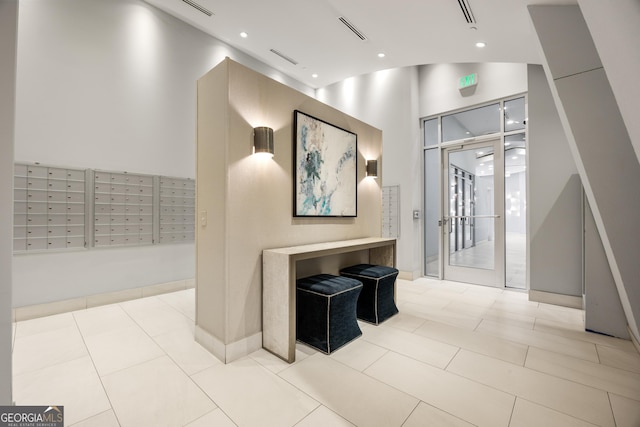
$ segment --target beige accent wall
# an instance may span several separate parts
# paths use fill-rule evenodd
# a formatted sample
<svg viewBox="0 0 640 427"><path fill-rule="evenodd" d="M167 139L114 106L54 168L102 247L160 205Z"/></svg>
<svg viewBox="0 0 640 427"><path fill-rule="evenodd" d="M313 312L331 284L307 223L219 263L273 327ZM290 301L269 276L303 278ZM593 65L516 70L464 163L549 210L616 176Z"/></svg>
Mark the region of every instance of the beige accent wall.
<svg viewBox="0 0 640 427"><path fill-rule="evenodd" d="M226 58L198 81L197 167L196 300L198 328L218 340L226 346L253 337L262 331L262 250L273 248L381 235L382 132L319 101ZM358 140L357 179L358 185L357 218L293 218L293 113L296 109L357 134ZM252 155L253 127L268 126L274 129L275 155L272 159ZM365 178L365 159L379 159L379 179Z"/></svg>

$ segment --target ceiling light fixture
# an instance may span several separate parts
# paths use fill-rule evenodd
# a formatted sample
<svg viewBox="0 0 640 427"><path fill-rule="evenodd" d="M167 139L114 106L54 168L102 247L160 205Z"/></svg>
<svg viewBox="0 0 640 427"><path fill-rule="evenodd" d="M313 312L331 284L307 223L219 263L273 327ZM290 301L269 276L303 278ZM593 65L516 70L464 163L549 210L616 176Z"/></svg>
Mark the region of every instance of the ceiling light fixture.
<svg viewBox="0 0 640 427"><path fill-rule="evenodd" d="M386 55L383 53L378 53L377 57L378 56L380 58L384 58Z"/></svg>
<svg viewBox="0 0 640 427"><path fill-rule="evenodd" d="M315 74L312 74L313 79L314 78L318 78L318 74L317 73L313 73Z"/></svg>
<svg viewBox="0 0 640 427"><path fill-rule="evenodd" d="M475 45L477 46L475 47L482 48L486 46L486 43L484 42L477 42Z"/></svg>
<svg viewBox="0 0 640 427"><path fill-rule="evenodd" d="M240 36L243 38L247 38L248 36L248 34L247 33L243 31L243 32L240 33Z"/></svg>

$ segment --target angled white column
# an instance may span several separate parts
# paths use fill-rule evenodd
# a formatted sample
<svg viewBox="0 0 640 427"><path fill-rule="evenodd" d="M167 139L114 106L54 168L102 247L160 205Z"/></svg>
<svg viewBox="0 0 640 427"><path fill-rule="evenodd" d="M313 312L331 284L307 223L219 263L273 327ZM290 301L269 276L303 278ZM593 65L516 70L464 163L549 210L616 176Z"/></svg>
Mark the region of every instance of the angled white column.
<svg viewBox="0 0 640 427"><path fill-rule="evenodd" d="M590 34L589 29L578 6L552 6L530 5L529 12L542 49L545 69L567 138L598 228L631 333L638 339L640 315L640 265L639 259L640 225L637 214L640 210L640 193L636 184L640 181L640 164L599 56ZM611 22L611 31L616 31L615 23Z"/></svg>
<svg viewBox="0 0 640 427"><path fill-rule="evenodd" d="M13 235L12 225L13 211L13 159L15 106L18 8L18 0L0 0L0 209L4 210L0 218L0 233L3 237L0 241L0 405L10 405L12 401L12 367L11 360L12 338L12 321L11 317L12 305L12 256L13 246L12 239L8 237Z"/></svg>

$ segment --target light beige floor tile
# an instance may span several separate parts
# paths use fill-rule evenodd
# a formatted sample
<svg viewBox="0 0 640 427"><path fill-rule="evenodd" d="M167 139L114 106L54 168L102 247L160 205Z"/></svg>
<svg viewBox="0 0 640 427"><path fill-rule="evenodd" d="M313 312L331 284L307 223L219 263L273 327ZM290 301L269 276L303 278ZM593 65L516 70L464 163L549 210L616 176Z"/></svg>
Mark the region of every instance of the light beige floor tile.
<svg viewBox="0 0 640 427"><path fill-rule="evenodd" d="M115 413L122 427L158 426L181 426L193 421L217 407L196 384L166 356L164 356L102 377L104 387L108 394Z"/></svg>
<svg viewBox="0 0 640 427"><path fill-rule="evenodd" d="M408 332L413 332L425 322L425 319L402 312L398 313L384 322L384 326L390 326L395 328L404 330Z"/></svg>
<svg viewBox="0 0 640 427"><path fill-rule="evenodd" d="M627 371L596 363L587 361L532 347L528 351L525 367L579 383L634 399L640 401L640 374Z"/></svg>
<svg viewBox="0 0 640 427"><path fill-rule="evenodd" d="M281 377L309 395L330 409L357 426L385 427L400 426L418 404L418 400L411 396L344 365L324 355L319 354L310 357L286 370L280 373Z"/></svg>
<svg viewBox="0 0 640 427"><path fill-rule="evenodd" d="M490 298L494 300L499 297L505 292L503 288L492 287L486 286L468 286L464 293L465 296L474 296L476 295L480 297L486 298Z"/></svg>
<svg viewBox="0 0 640 427"><path fill-rule="evenodd" d="M486 333L478 332L437 322L428 321L415 332L418 335L424 336L434 340L442 342L506 361L514 364L523 365L526 357L528 347L525 345L502 339Z"/></svg>
<svg viewBox="0 0 640 427"><path fill-rule="evenodd" d="M467 302L457 301L453 301L442 309L447 312L461 314L466 316L473 317L482 318L484 314L488 311L493 303L493 299L491 302L485 305L472 305Z"/></svg>
<svg viewBox="0 0 640 427"><path fill-rule="evenodd" d="M72 327L76 326L72 313L65 313L22 321L16 323L16 337L21 338L36 334L50 332L60 329Z"/></svg>
<svg viewBox="0 0 640 427"><path fill-rule="evenodd" d="M524 291L505 289L500 295L496 297L496 301L505 301L527 303L533 304L536 306L539 304L536 302L529 301L529 296L528 292Z"/></svg>
<svg viewBox="0 0 640 427"><path fill-rule="evenodd" d="M542 426L547 427L597 427L595 425L534 403L517 397L513 413L509 427L538 427Z"/></svg>
<svg viewBox="0 0 640 427"><path fill-rule="evenodd" d="M159 296L137 300L135 302L143 302L137 305L132 302L122 303L121 306L134 320L142 328L151 336L156 336L174 330L189 327L195 330L195 325L193 320L186 316L170 305L163 302ZM147 305L142 303L147 302Z"/></svg>
<svg viewBox="0 0 640 427"><path fill-rule="evenodd" d="M403 425L403 427L423 427L427 426L448 427L472 427L474 425L423 402L421 402Z"/></svg>
<svg viewBox="0 0 640 427"><path fill-rule="evenodd" d="M478 317L468 316L463 314L447 311L446 308L441 308L435 309L426 307L422 304L414 303L404 303L401 309L402 311L411 315L429 320L437 321L473 330L479 325L482 319Z"/></svg>
<svg viewBox="0 0 640 427"><path fill-rule="evenodd" d="M466 306L468 310L473 311L473 316L477 312L481 313L492 306L496 300L496 295L488 296L482 295L477 292L467 291L461 294L453 296L451 304L446 307L459 306Z"/></svg>
<svg viewBox="0 0 640 427"><path fill-rule="evenodd" d="M410 303L418 306L423 310L439 310L445 307L452 302L451 298L441 296L433 292L426 292L425 294L415 295L410 294L405 296L401 293L398 294L398 301L399 299L398 308L399 308L405 303Z"/></svg>
<svg viewBox="0 0 640 427"><path fill-rule="evenodd" d="M218 364L223 363L198 343L195 341L193 331L187 328L170 331L152 338L179 367L184 370L187 375L191 375Z"/></svg>
<svg viewBox="0 0 640 427"><path fill-rule="evenodd" d="M14 374L13 385L13 397L17 405L59 405L64 406L65 414L65 425L71 425L75 423L101 413L110 409L110 404L89 356L79 358L23 374Z"/></svg>
<svg viewBox="0 0 640 427"><path fill-rule="evenodd" d="M602 345L596 345L601 364L637 373L640 373L640 355L635 351L635 347L631 347L630 351L620 349Z"/></svg>
<svg viewBox="0 0 640 427"><path fill-rule="evenodd" d="M415 282L411 282L399 279L396 282L396 290L397 294L408 295L420 295L426 292L429 288L425 285L417 284Z"/></svg>
<svg viewBox="0 0 640 427"><path fill-rule="evenodd" d="M594 344L583 341L526 329L508 325L495 323L484 319L476 330L480 332L484 332L511 341L544 349L591 361L598 362L598 356Z"/></svg>
<svg viewBox="0 0 640 427"><path fill-rule="evenodd" d="M552 321L574 324L575 325L584 325L584 310L549 304L539 303L537 318L541 318Z"/></svg>
<svg viewBox="0 0 640 427"><path fill-rule="evenodd" d="M363 339L359 339L354 341L332 353L330 357L356 370L361 371L365 369L387 352L389 350L371 343Z"/></svg>
<svg viewBox="0 0 640 427"><path fill-rule="evenodd" d="M111 409L82 421L81 421L70 427L120 427L120 426L114 413ZM65 410L66 413L66 407Z"/></svg>
<svg viewBox="0 0 640 427"><path fill-rule="evenodd" d="M296 425L296 427L325 427L329 426L334 427L355 427L354 425L338 415L334 412L322 405L315 410Z"/></svg>
<svg viewBox="0 0 640 427"><path fill-rule="evenodd" d="M413 358L440 368L444 368L454 356L459 348L455 346L447 344L397 329L380 326L373 330L367 332L363 339L373 344Z"/></svg>
<svg viewBox="0 0 640 427"><path fill-rule="evenodd" d="M507 426L514 402L515 396L478 383L465 378L398 354L389 352L364 372L382 382L412 395L426 403L477 426L498 427Z"/></svg>
<svg viewBox="0 0 640 427"><path fill-rule="evenodd" d="M143 311L158 308L165 307L167 304L158 297L160 296L152 296L150 297L140 298L122 302L117 305L121 306L126 312L139 311Z"/></svg>
<svg viewBox="0 0 640 427"><path fill-rule="evenodd" d="M534 328L537 331L561 336L569 338L607 346L635 352L635 349L631 341L612 337L596 333L586 331L583 324L576 324L549 320L538 318Z"/></svg>
<svg viewBox="0 0 640 427"><path fill-rule="evenodd" d="M118 305L107 305L74 312L73 315L80 330L84 337L88 337L100 334L106 332L111 332L118 329L136 326L136 324L130 316Z"/></svg>
<svg viewBox="0 0 640 427"><path fill-rule="evenodd" d="M492 307L482 315L482 319L491 321L495 323L504 324L532 330L536 322L536 318L507 311L502 310L498 308Z"/></svg>
<svg viewBox="0 0 640 427"><path fill-rule="evenodd" d="M236 425L221 409L217 408L194 421L186 425L185 427L235 427Z"/></svg>
<svg viewBox="0 0 640 427"><path fill-rule="evenodd" d="M277 356L264 349L260 349L248 355L262 366L277 374L281 371L291 366L292 365ZM303 345L297 345L295 355L295 364L303 360L311 354L314 354L316 351L310 347Z"/></svg>
<svg viewBox="0 0 640 427"><path fill-rule="evenodd" d="M133 326L86 337L85 341L90 354L94 362L99 375L103 376L114 372L165 355L162 350L139 326Z"/></svg>
<svg viewBox="0 0 640 427"><path fill-rule="evenodd" d="M614 422L606 391L597 389L505 362L461 349L446 370L506 392L572 416L601 426L614 427Z"/></svg>
<svg viewBox="0 0 640 427"><path fill-rule="evenodd" d="M159 295L159 299L175 308L183 314L193 320L195 320L195 289L187 289L187 290Z"/></svg>
<svg viewBox="0 0 640 427"><path fill-rule="evenodd" d="M13 374L18 375L27 372L36 371L46 367L53 366L65 362L80 358L88 355L87 349L77 327L74 323L73 325L41 333L33 334L21 337L19 331L15 340L13 355Z"/></svg>
<svg viewBox="0 0 640 427"><path fill-rule="evenodd" d="M215 366L192 376L195 381L238 426L281 426L292 425L299 421L315 409L320 404L273 373L264 368L252 359L247 357L228 364Z"/></svg>
<svg viewBox="0 0 640 427"><path fill-rule="evenodd" d="M538 309L539 303L535 302L527 301L507 301L503 299L497 299L492 307L495 309L499 309L505 311L527 316L535 318L538 313Z"/></svg>
<svg viewBox="0 0 640 427"><path fill-rule="evenodd" d="M640 426L640 401L637 401L613 394L610 394L610 399L616 423L616 427L636 427Z"/></svg>

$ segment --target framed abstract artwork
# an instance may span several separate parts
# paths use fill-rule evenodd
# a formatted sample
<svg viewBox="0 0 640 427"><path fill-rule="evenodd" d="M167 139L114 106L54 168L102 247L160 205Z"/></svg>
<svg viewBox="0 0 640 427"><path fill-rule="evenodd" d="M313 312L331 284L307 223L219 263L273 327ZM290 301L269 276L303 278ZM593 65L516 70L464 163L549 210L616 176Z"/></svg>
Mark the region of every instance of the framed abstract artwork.
<svg viewBox="0 0 640 427"><path fill-rule="evenodd" d="M294 113L294 204L294 217L357 217L357 135L297 110Z"/></svg>

